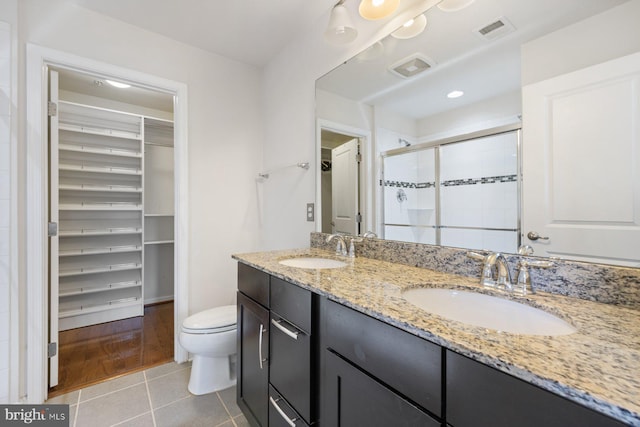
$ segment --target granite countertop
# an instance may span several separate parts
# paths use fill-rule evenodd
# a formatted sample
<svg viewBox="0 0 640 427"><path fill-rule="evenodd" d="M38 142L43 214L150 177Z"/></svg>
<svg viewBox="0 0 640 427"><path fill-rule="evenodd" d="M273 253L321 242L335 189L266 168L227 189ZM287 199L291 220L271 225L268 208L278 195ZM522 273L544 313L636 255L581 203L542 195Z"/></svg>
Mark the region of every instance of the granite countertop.
<svg viewBox="0 0 640 427"><path fill-rule="evenodd" d="M479 285L477 279L416 267L359 257L354 259L335 256L332 252L314 248L242 254L233 255L234 259L291 282L423 338L548 390L634 426L640 426L640 311L623 307L541 292L524 297L486 290ZM441 287L465 289L502 296L543 309L564 319L578 329L575 334L559 336L528 336L494 331L457 322L423 311L401 298L401 291L417 287ZM334 269L306 269L284 266L278 261L289 258L307 256L339 259L349 264L345 267Z"/></svg>

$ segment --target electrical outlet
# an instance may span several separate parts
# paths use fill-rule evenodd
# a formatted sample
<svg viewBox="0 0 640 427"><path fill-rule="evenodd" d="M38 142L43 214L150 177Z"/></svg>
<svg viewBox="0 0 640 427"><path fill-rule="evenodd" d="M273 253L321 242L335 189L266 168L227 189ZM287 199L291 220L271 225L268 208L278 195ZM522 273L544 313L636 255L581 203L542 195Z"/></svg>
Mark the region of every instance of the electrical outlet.
<svg viewBox="0 0 640 427"><path fill-rule="evenodd" d="M306 217L308 222L312 222L315 221L314 203L307 203Z"/></svg>

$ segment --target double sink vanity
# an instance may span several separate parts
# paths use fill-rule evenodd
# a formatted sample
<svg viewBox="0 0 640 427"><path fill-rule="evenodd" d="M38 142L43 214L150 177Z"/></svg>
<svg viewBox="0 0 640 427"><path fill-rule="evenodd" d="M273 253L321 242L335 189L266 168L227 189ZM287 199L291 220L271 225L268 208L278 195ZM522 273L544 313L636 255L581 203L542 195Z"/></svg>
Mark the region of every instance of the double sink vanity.
<svg viewBox="0 0 640 427"><path fill-rule="evenodd" d="M272 426L489 426L640 426L640 309L632 304L603 303L596 293L571 296L546 291L543 281L536 294L519 295L512 292L500 292L480 285L481 264L468 260L464 252L442 247L435 255L431 246L365 239L359 248L364 255L353 258L335 255L321 233L312 233L311 248L235 255L238 266L238 403L251 425ZM614 268L613 276L624 278L620 285L637 289L640 282L636 269ZM575 262L576 275L589 276L589 269ZM611 282L598 270L602 283ZM557 274L561 267L544 274Z"/></svg>

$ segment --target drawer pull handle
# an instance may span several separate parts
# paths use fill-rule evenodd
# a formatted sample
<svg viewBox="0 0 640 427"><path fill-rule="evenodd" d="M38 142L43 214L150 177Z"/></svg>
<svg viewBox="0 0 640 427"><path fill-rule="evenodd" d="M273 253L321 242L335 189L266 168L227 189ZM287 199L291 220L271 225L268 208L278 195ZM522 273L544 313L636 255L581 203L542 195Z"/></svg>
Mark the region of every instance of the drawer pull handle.
<svg viewBox="0 0 640 427"><path fill-rule="evenodd" d="M299 334L300 333L296 331L292 331L288 329L281 324L282 320L279 320L271 319L271 323L277 328L288 336L294 339L295 340L297 340Z"/></svg>
<svg viewBox="0 0 640 427"><path fill-rule="evenodd" d="M289 418L277 403L277 402L281 400L280 398L275 399L271 396L269 396L269 400L272 405L280 415L287 423L288 425L292 427L296 427L295 420L296 422L297 418L292 418L294 419Z"/></svg>
<svg viewBox="0 0 640 427"><path fill-rule="evenodd" d="M259 343L258 348L259 364L261 371L263 368L263 362L267 362L267 359L263 359L262 351L263 343L263 336L266 331L267 333L267 330L265 329L263 324L260 324L259 331Z"/></svg>

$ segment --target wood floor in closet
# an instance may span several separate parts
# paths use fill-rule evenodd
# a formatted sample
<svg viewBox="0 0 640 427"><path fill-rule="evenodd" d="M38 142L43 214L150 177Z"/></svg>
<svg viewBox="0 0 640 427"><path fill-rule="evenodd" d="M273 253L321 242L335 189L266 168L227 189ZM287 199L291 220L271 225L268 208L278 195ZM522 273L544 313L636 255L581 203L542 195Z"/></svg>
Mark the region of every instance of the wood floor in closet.
<svg viewBox="0 0 640 427"><path fill-rule="evenodd" d="M126 319L64 331L59 333L59 384L49 390L49 398L112 378L165 363L173 360L174 340L173 315L173 302L149 305L144 308L144 316Z"/></svg>

